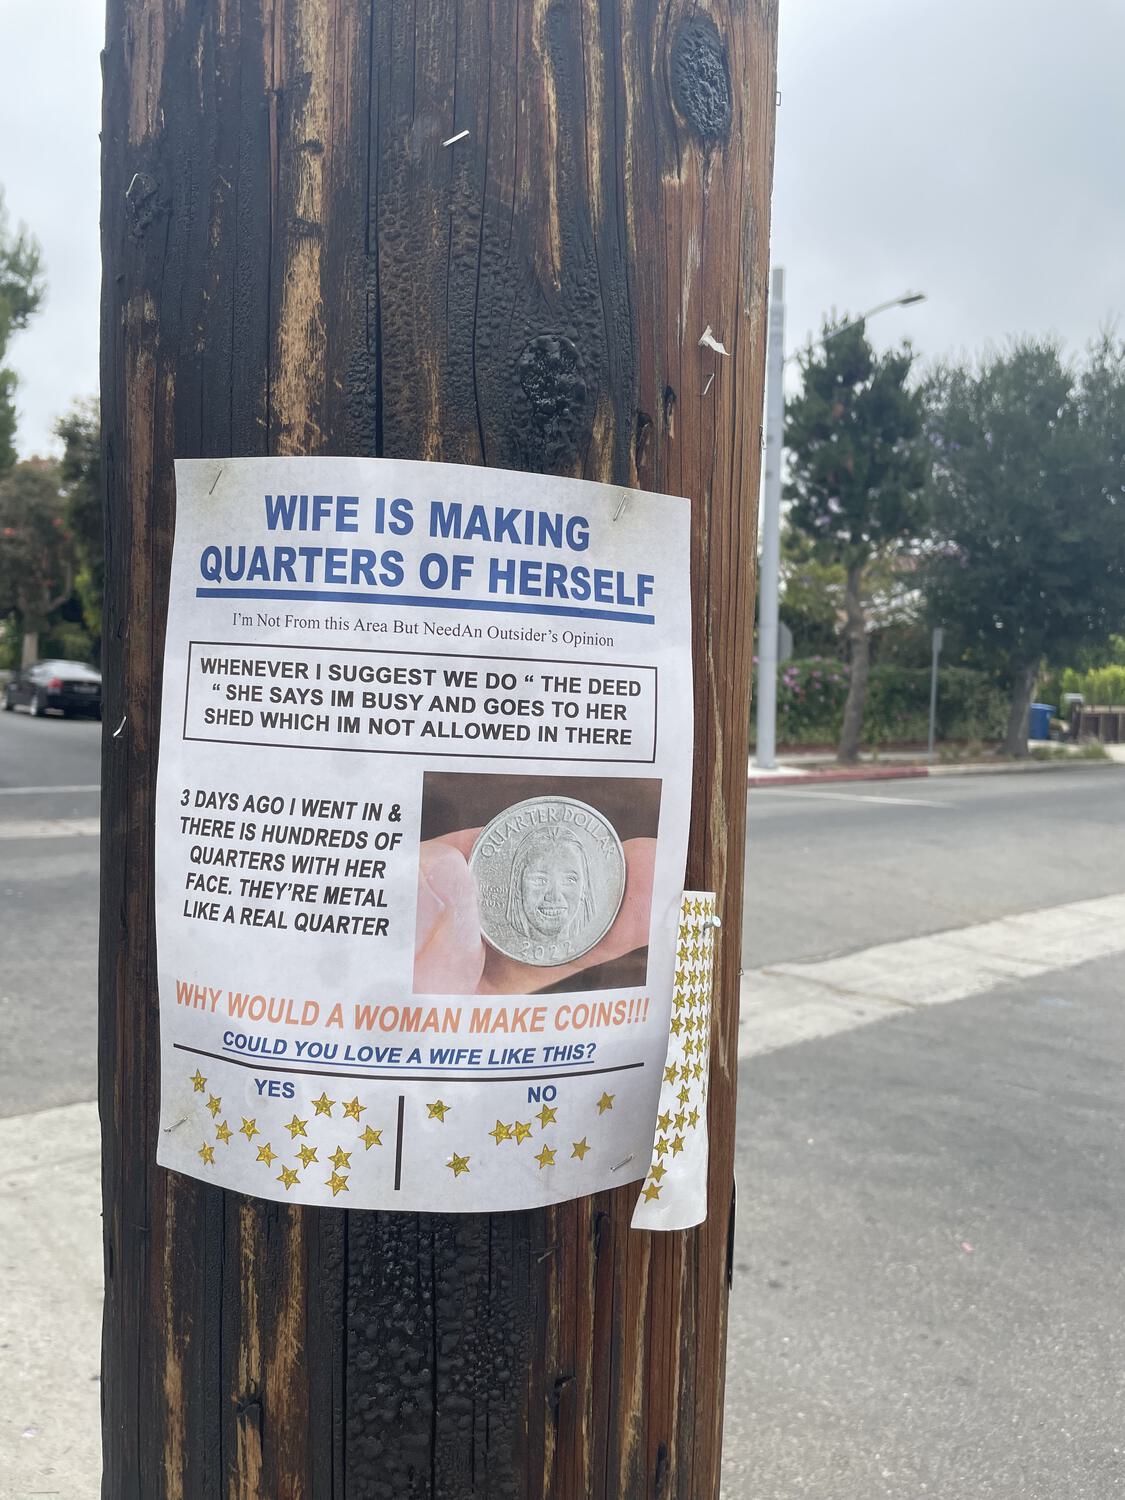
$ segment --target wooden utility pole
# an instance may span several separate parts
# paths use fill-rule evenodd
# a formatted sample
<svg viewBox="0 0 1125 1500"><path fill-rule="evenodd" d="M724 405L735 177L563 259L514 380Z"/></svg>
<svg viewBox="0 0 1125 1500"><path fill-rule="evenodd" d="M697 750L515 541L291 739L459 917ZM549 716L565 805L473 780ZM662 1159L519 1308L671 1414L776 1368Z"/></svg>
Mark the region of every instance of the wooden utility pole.
<svg viewBox="0 0 1125 1500"><path fill-rule="evenodd" d="M104 1500L477 1500L714 1500L718 1493L730 1238L740 916L778 0L108 0L103 144L103 402L107 537L100 1057L105 1199ZM261 454L391 455L576 475L692 496L696 747L688 886L718 890L724 922L711 1059L710 1218L697 1232L631 1232L636 1186L535 1212L449 1218L287 1207L215 1189L155 1166L159 1051L153 903L153 819L161 657L174 510L173 457Z"/></svg>

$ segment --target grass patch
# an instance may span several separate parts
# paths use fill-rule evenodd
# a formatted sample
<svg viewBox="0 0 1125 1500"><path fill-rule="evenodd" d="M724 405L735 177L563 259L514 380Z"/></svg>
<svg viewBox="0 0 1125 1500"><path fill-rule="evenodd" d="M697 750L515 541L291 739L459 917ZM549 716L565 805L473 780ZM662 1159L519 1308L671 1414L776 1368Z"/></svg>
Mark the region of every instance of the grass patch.
<svg viewBox="0 0 1125 1500"><path fill-rule="evenodd" d="M1108 752L1100 742L1091 741L1074 750L1062 745L1037 746L1029 751L1029 758L1038 761L1082 760L1087 761L1103 761L1109 759Z"/></svg>

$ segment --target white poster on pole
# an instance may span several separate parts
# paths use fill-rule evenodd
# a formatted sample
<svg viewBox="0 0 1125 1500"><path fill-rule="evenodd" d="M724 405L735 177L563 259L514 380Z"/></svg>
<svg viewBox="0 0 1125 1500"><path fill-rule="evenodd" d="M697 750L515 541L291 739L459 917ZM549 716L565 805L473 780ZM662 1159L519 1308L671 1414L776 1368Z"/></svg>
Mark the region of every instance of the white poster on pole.
<svg viewBox="0 0 1125 1500"><path fill-rule="evenodd" d="M688 502L589 482L463 466L374 459L284 458L180 461L164 674L156 837L162 1088L159 1159L164 1166L256 1196L306 1204L422 1211L493 1211L549 1204L644 1178L649 1165L668 1038L689 816L692 745Z"/></svg>

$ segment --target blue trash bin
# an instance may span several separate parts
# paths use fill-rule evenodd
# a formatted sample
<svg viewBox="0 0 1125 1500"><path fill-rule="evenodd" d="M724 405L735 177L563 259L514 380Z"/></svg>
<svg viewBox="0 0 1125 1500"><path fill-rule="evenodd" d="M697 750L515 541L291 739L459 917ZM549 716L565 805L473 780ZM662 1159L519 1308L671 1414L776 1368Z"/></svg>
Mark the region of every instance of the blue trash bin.
<svg viewBox="0 0 1125 1500"><path fill-rule="evenodd" d="M1031 703L1029 714L1029 738L1036 740L1047 740L1050 736L1050 725L1051 719L1055 712L1055 706L1039 703Z"/></svg>

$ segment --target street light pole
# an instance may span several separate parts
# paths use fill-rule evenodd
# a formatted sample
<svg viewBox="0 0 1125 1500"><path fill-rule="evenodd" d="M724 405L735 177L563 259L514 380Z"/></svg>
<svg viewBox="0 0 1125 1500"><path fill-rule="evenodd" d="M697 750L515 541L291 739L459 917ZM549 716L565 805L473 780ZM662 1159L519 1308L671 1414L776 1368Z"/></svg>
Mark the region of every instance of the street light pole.
<svg viewBox="0 0 1125 1500"><path fill-rule="evenodd" d="M764 457L759 585L756 762L758 770L776 769L776 713L779 619L781 478L784 431L784 370L787 362L784 350L784 271L777 266L772 270L766 357L765 449ZM822 344L892 307L913 305L926 299L923 292L908 292L872 307L857 318L825 334Z"/></svg>

